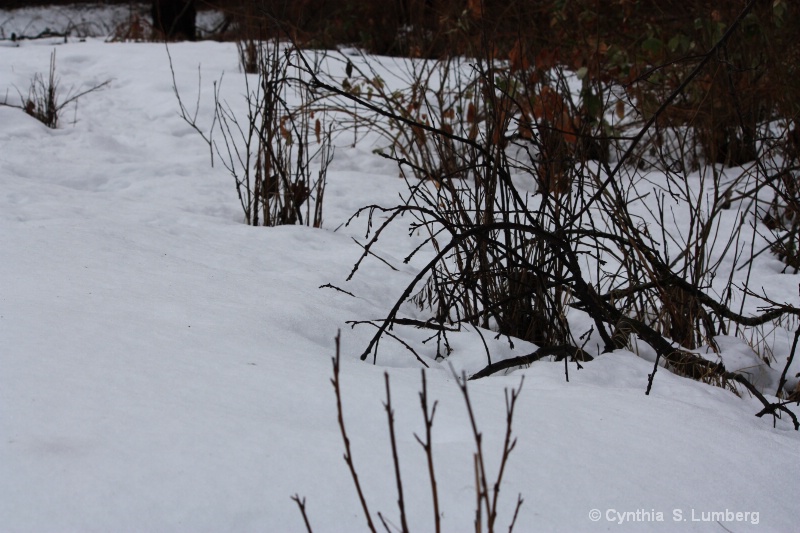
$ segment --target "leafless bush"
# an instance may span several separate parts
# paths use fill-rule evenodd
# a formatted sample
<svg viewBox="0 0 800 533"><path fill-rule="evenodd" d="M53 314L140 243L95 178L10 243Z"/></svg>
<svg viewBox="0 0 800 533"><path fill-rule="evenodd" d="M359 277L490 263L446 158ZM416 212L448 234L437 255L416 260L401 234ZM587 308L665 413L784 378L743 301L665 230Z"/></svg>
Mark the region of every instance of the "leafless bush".
<svg viewBox="0 0 800 533"><path fill-rule="evenodd" d="M558 60L558 52L532 51L521 37L502 61L487 34L467 66L456 59L408 63L406 88L388 84L374 67L358 67L347 55L341 58L345 76L337 80L321 72L320 63L293 49L282 56L277 45L247 56L258 58L262 80L252 94L248 88L250 115L241 123L217 95L217 115L224 142L210 144L234 176L248 223L279 219L297 221L296 184L288 167L307 168L305 160L285 158L294 139L324 131L312 114L331 109L340 127L352 128L357 143L359 127L380 133L385 142L381 155L396 162L409 188L402 203L394 207L366 206L357 213L369 216L369 240L352 273L366 259L387 227L404 215L412 219L411 229L427 238L405 261L425 247L433 256L400 294L384 320L371 322L377 329L360 358L377 357L378 341L397 324L432 329L440 358L449 355L448 331L466 329L528 340L540 346L535 352L514 360L523 365L546 355L567 361L589 360L587 342L597 354L643 342L657 354L646 390L651 391L658 367L739 392L744 388L765 406L758 415L789 416L797 429L800 425L785 401L771 401L743 375L692 351L702 345L715 346L713 337L734 328L737 332L800 316L797 307L766 300L756 316L745 315L743 298L757 298L745 282L741 307L733 310L732 273L722 295L712 285L725 255L732 254L734 267L751 267L756 237L744 242L745 218L760 211L777 213L784 224L765 250L782 245L785 257L793 253L789 221L796 221L796 161L789 152L793 141L770 142L769 124L742 120L727 140L744 133L756 135L755 161L731 178L708 154L719 154L725 139L703 139L710 121L696 123L675 120L676 103L694 102L686 93L720 55L754 4L752 0L714 44L682 69L664 91L630 95L636 84L603 75L596 58L575 69ZM430 315L426 321L399 317L400 310L409 300ZM289 84L302 95L298 113L290 113L283 90ZM483 377L510 366L506 362L494 363L487 347L487 366L472 377ZM584 313L592 325L573 333L568 313ZM720 217L735 205L741 222L725 228ZM666 175L665 185L653 186L646 181L651 169ZM772 205L758 196L774 186ZM687 209L676 222L674 204ZM736 149L736 159L754 153ZM373 226L378 214L386 220Z"/></svg>
<svg viewBox="0 0 800 533"><path fill-rule="evenodd" d="M566 212L561 203L570 187L561 168L566 166L563 135L555 130L565 114L559 109L557 120L549 116L550 110L538 110L544 120L538 125L553 141L548 145L537 143L517 152L519 159L509 156L510 145L526 136L531 140L530 127L520 134L535 111L533 87L528 86L526 73L496 68L491 57L468 62L452 59L408 63L407 88L390 89L375 70L364 72L347 60L346 77L336 89L351 102L360 100L372 104L351 112L361 126L379 132L388 143L378 153L397 162L410 188L404 209L416 217L415 227L424 230L436 252L442 252L441 238L494 221L507 224L486 234L474 234L443 255L431 270L423 288L412 296L419 307L434 309L433 323L469 324L495 329L502 334L549 345L573 343L564 312L569 297L555 280L564 267L545 241L533 239L524 228L527 209L515 204L510 176L521 169L531 170L541 194L550 200L538 204L536 215L545 226L552 227ZM440 356L446 356L447 342L440 327ZM340 105L339 110L346 112L348 106ZM546 116L557 124L545 123ZM503 243L500 249L489 243Z"/></svg>
<svg viewBox="0 0 800 533"><path fill-rule="evenodd" d="M739 228L721 228L719 218L735 189L712 168L700 177L700 190L689 185L689 170L673 165L670 151L654 149L651 164L669 175L665 189L648 192L651 222L631 209L640 200L635 183L642 178L635 156L667 109L731 37L734 27L709 50L681 83L627 136L617 139L606 118L606 95L612 95L615 87L584 84L579 95L573 91L563 68L553 63L552 75L534 70L521 51L502 64L489 51L474 60L474 74L465 87L456 87L452 94L465 96L472 89L481 101L480 118L458 115L456 127L446 119L447 103L424 84L431 76L411 75L416 82L406 93L384 91L375 75L360 73L358 90L351 81L353 68L348 64L347 83L324 79L306 66L313 87L342 99L359 114L366 109L399 131L389 138L393 149L383 155L397 161L410 186L404 204L391 208L368 206L358 213L389 215L375 230L359 262L366 258L388 224L403 214L414 217L411 229L424 231L434 255L403 291L362 354L362 360L373 354L379 339L398 323L433 329L442 357L447 355L447 331L468 324L534 342L550 354L565 359L585 359L578 337L594 336L602 352L628 346L632 336L651 346L658 355L646 389L649 394L657 368L664 364L676 373L729 388L743 387L765 404L759 416L787 414L799 428L796 417L781 403L770 402L744 376L689 351L706 342L713 347L713 337L730 324L751 328L800 311L790 306L769 305L759 316L748 317L730 308L730 295L719 297L709 287L720 263L719 250L742 253ZM689 205L689 217L676 234L655 233L671 215L667 199ZM573 336L566 315L570 308L587 313L595 327ZM432 312L428 321L399 318L400 307L410 299ZM487 376L494 367L487 349ZM456 154L452 161L442 160L441 154ZM617 155L613 161L608 150L613 145ZM684 251L675 256L668 255L675 247Z"/></svg>
<svg viewBox="0 0 800 533"><path fill-rule="evenodd" d="M258 48L253 52L258 64L256 86L251 85L249 77L245 75L247 115L241 118L221 96L219 84L215 84L215 120L207 137L196 123L196 114L189 113L178 95L182 117L203 136L214 154L234 178L246 224L270 226L296 224L320 227L322 223L322 209L327 169L333 157L330 127L325 125L325 110L313 107L315 98L308 84L295 76L292 58L297 50L275 40L253 44ZM211 134L218 130L222 141L213 140Z"/></svg>
<svg viewBox="0 0 800 533"><path fill-rule="evenodd" d="M35 74L31 81L27 95L19 94L21 105L9 104L7 98L0 104L5 106L14 107L21 109L47 126L54 129L58 127L61 113L69 104L76 104L79 99L87 94L101 89L110 84L109 80L85 90L78 92L70 91L63 100L60 95L59 81L55 74L56 66L56 54L55 49L51 54L47 79L39 73Z"/></svg>

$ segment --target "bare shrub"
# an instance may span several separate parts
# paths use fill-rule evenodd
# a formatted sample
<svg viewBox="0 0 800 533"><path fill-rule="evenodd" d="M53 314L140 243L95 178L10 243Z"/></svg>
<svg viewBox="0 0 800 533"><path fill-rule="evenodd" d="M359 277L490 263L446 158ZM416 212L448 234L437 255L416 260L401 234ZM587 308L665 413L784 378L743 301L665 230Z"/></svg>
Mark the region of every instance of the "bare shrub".
<svg viewBox="0 0 800 533"><path fill-rule="evenodd" d="M646 389L649 394L657 368L663 364L676 373L732 389L743 387L765 404L758 416L787 414L798 428L796 416L781 402L771 402L742 375L689 351L704 343L713 345L713 338L731 323L739 327L755 327L800 311L792 306L769 304L760 315L749 317L730 309L730 295L719 298L709 287L721 260L713 254L730 249L742 253L739 228L721 228L719 218L735 189L712 167L701 178L700 192L689 184L689 169L672 160L675 152L652 145L647 166L668 174L667 186L650 200L649 218L634 213L631 206L642 202L635 183L645 179L635 155L660 129L671 131L679 145L691 139L677 128L670 130L659 121L727 43L747 15L746 9L669 94L625 136L615 137L606 110L617 111L611 97L621 94L612 79L583 83L580 93L573 91L568 69L549 58L527 58L524 43L502 63L488 47L474 61L474 76L468 84L481 99L480 118L465 116L454 127L435 89L428 92L423 75L406 93L380 92L381 82L371 75L361 75L361 86L324 79L306 64L312 87L336 96L358 111L368 110L403 132L388 136L393 149L383 155L396 161L410 186L404 203L393 208L370 206L359 211L388 218L375 229L360 261L366 258L388 224L405 214L414 217L411 229L426 231L433 255L398 298L361 356L377 358L377 343L396 323L433 329L443 358L448 352L447 331L466 325L479 326L505 336L529 339L553 356L578 361L585 358L579 339L594 336L601 352L627 346L633 336L652 347L657 355ZM663 233L670 211L665 198L689 205L689 218L674 235ZM588 314L594 327L573 336L566 315L571 308ZM429 320L413 320L397 316L402 306L410 299L431 312ZM574 73L579 80L591 74L591 63ZM535 62L551 64L550 72L534 70ZM465 87L455 87L452 94L467 94ZM685 250L672 258L669 254L675 248ZM487 349L488 369L495 368ZM441 155L456 154L450 162Z"/></svg>
<svg viewBox="0 0 800 533"><path fill-rule="evenodd" d="M110 84L111 79L90 88L79 92L70 91L65 98L61 98L58 79L55 74L56 66L56 54L55 49L51 54L47 79L39 73L33 75L27 95L19 94L21 105L9 104L6 98L0 105L19 108L38 120L48 127L54 129L58 128L61 112L71 104L76 104L78 100L85 95L101 89Z"/></svg>
<svg viewBox="0 0 800 533"><path fill-rule="evenodd" d="M297 224L321 227L323 202L327 169L333 157L330 127L325 125L325 110L314 108L315 97L308 84L296 77L300 73L294 71L292 58L297 50L274 39L269 42L259 42L254 54L258 62L257 83L254 87L245 75L247 115L243 117L237 115L229 104L221 98L219 85L215 83L215 120L207 137L196 123L196 115L188 111L177 93L182 117L203 136L214 154L234 178L246 224L270 226ZM214 130L220 132L221 142L211 139Z"/></svg>
<svg viewBox="0 0 800 533"><path fill-rule="evenodd" d="M752 50L770 41L780 1L767 13L753 0L741 8L705 13L706 0L696 0L688 12L706 14L691 20L692 32L680 25L688 21L677 4L625 3L605 21L588 3L577 2L548 13L550 28L536 26L550 41L530 33L519 21L498 20L484 4L473 3L454 21L453 49L469 53L464 62L451 55L433 61L404 61L406 87L387 84L375 67L358 67L349 56L339 55L345 76L334 79L297 48L279 58L274 48L256 53L240 46L244 70L256 58L268 83L259 85L246 123L217 99L217 116L224 140L217 154L235 177L248 223L291 217L295 207L277 200L295 197L289 177L286 149L308 126L285 126L292 120L330 109L339 127L352 130L355 143L361 131L379 132L385 142L379 154L396 162L408 188L400 206L367 206L357 213L369 216L369 239L351 277L389 225L404 216L426 240L405 259L407 263L424 248L431 256L381 320L368 322L378 329L360 357L377 359L378 341L387 334L415 351L390 330L397 324L433 330L438 358L450 355L448 332L466 330L532 341L539 349L516 360L522 365L542 357L554 357L576 365L596 354L645 343L657 354L645 391L650 392L659 367L741 393L743 387L765 405L759 416L789 416L797 429L800 425L785 401L772 402L744 376L693 351L703 344L715 348L714 336L800 317L797 307L767 300L753 316L743 313L745 298L757 298L747 283L733 288L733 268L750 268L757 253L755 232L746 240L743 227L754 218L779 220L765 250L776 250L785 257L796 255L796 177L795 104L768 91L757 74L759 55ZM281 91L272 85L289 81L309 96L292 116ZM733 256L725 290L718 293L713 284L724 258ZM628 19L653 23L644 42L627 27ZM494 362L487 346L487 366L472 377L484 377L509 366ZM773 54L767 54L765 76L793 73L784 63L772 69ZM400 309L411 301L428 319L401 318ZM596 21L598 36L586 39L579 21ZM736 206L739 223L725 226L722 215ZM755 82L763 99L749 99L744 86ZM650 171L663 173L664 185L653 186L647 179ZM582 331L572 331L574 313L582 313ZM524 2L511 2L510 11L524 13ZM774 193L766 203L760 194Z"/></svg>

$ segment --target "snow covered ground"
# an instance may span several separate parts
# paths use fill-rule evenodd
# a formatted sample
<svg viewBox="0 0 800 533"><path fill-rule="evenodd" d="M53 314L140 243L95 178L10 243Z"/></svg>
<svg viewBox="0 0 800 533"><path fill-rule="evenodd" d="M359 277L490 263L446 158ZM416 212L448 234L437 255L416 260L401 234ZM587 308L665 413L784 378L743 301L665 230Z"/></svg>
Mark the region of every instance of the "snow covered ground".
<svg viewBox="0 0 800 533"><path fill-rule="evenodd" d="M371 146L339 146L329 178L322 230L303 227L255 228L244 226L232 180L221 167L210 168L208 149L178 114L164 45L55 40L0 44L0 94L25 93L34 73L46 72L53 49L64 95L110 80L108 88L88 95L64 112L61 128L52 131L17 109L0 108L0 531L304 531L303 521L290 496L303 495L314 531L360 531L366 524L345 464L330 377L335 334L342 329L344 409L357 469L371 508L398 524L395 485L384 409L384 371L390 372L399 450L411 530L432 531L432 510L424 452L413 437L424 430L419 404L420 366L401 345L384 338L377 367L357 360L373 332L367 325L351 330L345 321L381 318L416 271L401 259L416 243L399 224L379 251L399 272L378 261L365 262L352 282L344 281L362 250L351 238L363 239L365 222L339 227L357 208L374 202L393 206L404 187L394 167L371 154ZM510 374L472 382L470 389L491 473L497 469L504 428L504 392L526 375L514 423L518 444L511 456L501 496L500 525L507 528L519 492L524 499L515 531L796 531L800 526L800 436L787 421L753 417L762 407L756 400L659 371L651 396L643 394L652 363L624 350L588 362L565 383L562 364L542 362ZM432 361L427 384L438 405L434 429L435 456L444 531L471 531L474 514L473 442L464 405L449 366ZM170 47L183 97L193 103L198 90L197 67L201 65L200 124L210 124L211 82L223 72L230 101L244 90L234 44L201 42ZM483 346L473 333L453 335L455 369L477 370L484 364ZM499 340L492 345L497 357L528 353L521 342L513 353ZM725 338L723 357L745 351L743 342ZM348 289L355 297L319 286L329 283ZM402 331L408 339L421 339L418 331Z"/></svg>

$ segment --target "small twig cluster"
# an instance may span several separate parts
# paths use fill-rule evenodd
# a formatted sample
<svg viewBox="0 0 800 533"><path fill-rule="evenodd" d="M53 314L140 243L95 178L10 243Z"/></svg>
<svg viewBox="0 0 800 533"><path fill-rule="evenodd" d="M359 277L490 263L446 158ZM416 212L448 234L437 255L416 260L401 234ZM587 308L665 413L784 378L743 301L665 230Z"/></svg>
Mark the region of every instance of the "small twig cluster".
<svg viewBox="0 0 800 533"><path fill-rule="evenodd" d="M475 445L473 456L476 497L474 526L476 533L484 532L491 533L498 530L498 500L508 460L517 443L512 431L514 411L522 388L522 380L517 388L506 392L506 428L500 464L496 477L491 481L485 466L483 443L483 435L478 428L467 386L466 375L457 382L466 406ZM340 333L335 339L336 352L333 358L333 376L331 380L335 393L338 423L345 449L344 460L348 467L369 531L376 533L376 524L360 482L351 450L350 441L344 420L344 411L342 405L342 386L340 378ZM442 529L438 487L434 464L434 449L432 435L437 402L430 403L425 371L422 370L422 389L419 395L425 430L424 436L413 435L425 452L434 514L433 529L439 533ZM397 445L389 375L385 373L386 400L383 405L386 411L395 481L398 497L397 501L400 521L399 531L409 533L408 514L404 498L404 491ZM313 532L306 510L306 500L295 494L292 499L297 505L309 533ZM508 532L513 531L523 500L519 494ZM391 531L389 518L377 511L376 516L387 533Z"/></svg>
<svg viewBox="0 0 800 533"><path fill-rule="evenodd" d="M11 104L5 99L0 105L22 109L29 115L35 118L48 127L54 129L58 128L61 112L69 105L75 103L82 97L88 94L99 90L110 84L111 79L90 88L76 93L71 92L62 100L60 96L59 81L56 75L56 54L55 49L51 54L47 78L38 73L33 76L26 96L19 92L19 97L22 103L18 105Z"/></svg>

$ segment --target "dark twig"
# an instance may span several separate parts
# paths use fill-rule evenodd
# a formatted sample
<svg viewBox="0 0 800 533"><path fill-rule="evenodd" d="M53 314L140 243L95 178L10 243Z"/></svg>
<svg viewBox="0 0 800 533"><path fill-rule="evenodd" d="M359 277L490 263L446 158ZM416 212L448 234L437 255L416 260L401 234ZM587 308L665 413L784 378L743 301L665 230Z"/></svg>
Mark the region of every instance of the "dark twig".
<svg viewBox="0 0 800 533"><path fill-rule="evenodd" d="M489 365L469 377L469 380L474 380L486 377L505 370L532 364L534 362L546 357L555 356L557 361L564 360L571 358L574 360L589 361L593 359L589 354L578 348L568 345L563 345L536 349L536 351L526 355L506 359Z"/></svg>
<svg viewBox="0 0 800 533"><path fill-rule="evenodd" d="M424 443L415 433L416 440L425 450L431 487L434 512L435 533L440 533L441 529L441 520L439 508L438 493L433 459L432 434L433 421L438 402L434 402L429 412L426 377L425 371L422 369L422 390L420 394L421 407L423 414L425 426L425 439Z"/></svg>
<svg viewBox="0 0 800 533"><path fill-rule="evenodd" d="M798 327L794 337L790 354L787 358L787 361L780 378L778 387L775 395L780 398L783 397L784 392L783 389L786 383L786 378L789 367L792 365L798 344L798 340L800 340L800 327Z"/></svg>
<svg viewBox="0 0 800 533"><path fill-rule="evenodd" d="M406 342L400 338L396 335L389 331L385 331L384 334L392 338L404 346L407 350L411 352L415 357L425 368L429 368L429 366L415 350ZM354 327L361 324L368 324L380 329L380 326L371 321L347 321L346 323Z"/></svg>
<svg viewBox="0 0 800 533"><path fill-rule="evenodd" d="M352 236L351 238L354 242L364 249L365 253L368 253L382 262L394 271L400 271L392 265L387 261L370 250L364 245L354 238Z"/></svg>
<svg viewBox="0 0 800 533"><path fill-rule="evenodd" d="M432 318L426 321L404 318L395 318L393 322L397 325L406 325L424 329L429 329L439 331L457 332L461 330L454 328L449 328L441 324L434 323Z"/></svg>
<svg viewBox="0 0 800 533"><path fill-rule="evenodd" d="M512 437L512 430L514 410L524 382L524 375L520 381L519 386L515 389L505 390L506 408L506 430L500 467L493 488L494 492L490 510L488 529L490 532L494 531L494 526L497 516L497 504L503 477L509 456L516 446L517 441L516 437Z"/></svg>
<svg viewBox="0 0 800 533"><path fill-rule="evenodd" d="M310 524L306 511L305 505L306 501L305 497L301 498L296 494L290 498L297 504L302 516L308 533L313 533L313 530Z"/></svg>
<svg viewBox="0 0 800 533"><path fill-rule="evenodd" d="M336 400L338 422L343 440L345 449L344 459L348 467L367 521L368 528L372 533L376 533L376 530L355 469L350 446L350 441L347 434L343 417L343 411L341 399L341 386L339 377L340 363L340 331L335 338L336 353L333 359L333 377L331 381L334 389Z"/></svg>
<svg viewBox="0 0 800 533"><path fill-rule="evenodd" d="M320 288L331 288L355 298L356 296L352 293L335 286L330 283L328 283L317 287Z"/></svg>
<svg viewBox="0 0 800 533"><path fill-rule="evenodd" d="M486 509L487 515L491 515L491 509L488 494L489 490L483 456L482 439L482 434L478 429L468 392L466 375L462 373L461 380L456 376L457 383L462 394L466 406L476 448L474 456L475 465L476 485L477 502L476 511L476 531L479 531L482 523L482 509Z"/></svg>
<svg viewBox="0 0 800 533"><path fill-rule="evenodd" d="M391 530L387 521L381 512L378 512L377 515L383 526L386 532L387 533L392 533L392 530Z"/></svg>
<svg viewBox="0 0 800 533"><path fill-rule="evenodd" d="M518 499L512 521L509 527L509 533L513 533L513 530L517 520L519 511L524 501L521 494L519 494Z"/></svg>
<svg viewBox="0 0 800 533"><path fill-rule="evenodd" d="M404 501L402 481L394 427L394 413L391 405L390 384L389 372L385 372L386 401L384 406L387 413L389 432L392 451L392 455L395 472L395 476L398 494L398 505L400 513L401 529L403 533L408 533L408 528Z"/></svg>
<svg viewBox="0 0 800 533"><path fill-rule="evenodd" d="M476 495L475 514L475 518L474 523L475 533L481 533L482 527L482 511L483 493L481 489L481 471L478 453L474 453L473 456L475 479L475 491Z"/></svg>

